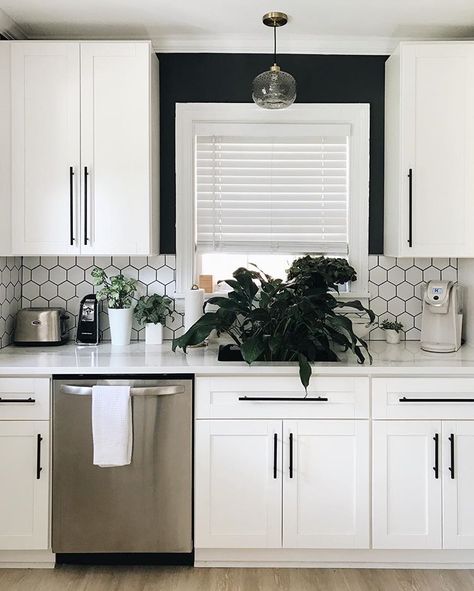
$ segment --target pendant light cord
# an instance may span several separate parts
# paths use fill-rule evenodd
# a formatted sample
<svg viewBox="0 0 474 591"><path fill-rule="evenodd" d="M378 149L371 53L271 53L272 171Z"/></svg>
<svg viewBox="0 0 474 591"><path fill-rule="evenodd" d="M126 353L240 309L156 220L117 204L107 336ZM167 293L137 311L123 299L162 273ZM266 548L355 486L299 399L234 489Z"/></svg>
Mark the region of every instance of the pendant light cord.
<svg viewBox="0 0 474 591"><path fill-rule="evenodd" d="M274 61L274 65L276 65L276 54L277 56L276 47L276 30L277 28L275 22L274 24Z"/></svg>

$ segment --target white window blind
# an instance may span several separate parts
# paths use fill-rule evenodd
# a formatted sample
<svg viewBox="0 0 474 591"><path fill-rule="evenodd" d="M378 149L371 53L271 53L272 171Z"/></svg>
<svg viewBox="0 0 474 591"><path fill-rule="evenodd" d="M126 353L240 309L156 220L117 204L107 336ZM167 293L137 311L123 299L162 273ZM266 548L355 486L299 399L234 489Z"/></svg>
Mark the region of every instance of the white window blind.
<svg viewBox="0 0 474 591"><path fill-rule="evenodd" d="M280 137L196 136L195 182L196 194L196 239L198 251L203 252L302 253L306 252L344 255L348 253L348 189L349 173L348 132L344 135L330 135L314 137Z"/></svg>

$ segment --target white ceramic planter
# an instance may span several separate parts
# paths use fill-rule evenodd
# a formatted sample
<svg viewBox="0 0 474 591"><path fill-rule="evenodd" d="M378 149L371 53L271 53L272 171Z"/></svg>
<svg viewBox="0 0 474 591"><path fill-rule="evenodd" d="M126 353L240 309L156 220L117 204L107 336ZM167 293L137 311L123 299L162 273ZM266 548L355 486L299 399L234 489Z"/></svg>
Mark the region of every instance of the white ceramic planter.
<svg viewBox="0 0 474 591"><path fill-rule="evenodd" d="M132 308L120 309L113 309L109 308L108 311L112 345L121 345L121 346L130 344L132 324L133 310Z"/></svg>
<svg viewBox="0 0 474 591"><path fill-rule="evenodd" d="M160 323L156 324L152 323L145 323L145 343L148 345L161 345L163 342L163 325Z"/></svg>
<svg viewBox="0 0 474 591"><path fill-rule="evenodd" d="M400 332L398 332L394 330L385 330L386 342L390 344L399 344L400 342Z"/></svg>

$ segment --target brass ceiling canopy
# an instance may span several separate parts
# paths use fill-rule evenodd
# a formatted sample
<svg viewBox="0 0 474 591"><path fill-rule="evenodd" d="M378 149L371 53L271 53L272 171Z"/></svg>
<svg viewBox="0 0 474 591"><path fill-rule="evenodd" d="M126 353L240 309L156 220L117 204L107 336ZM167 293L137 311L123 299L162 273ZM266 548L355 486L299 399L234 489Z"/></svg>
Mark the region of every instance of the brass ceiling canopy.
<svg viewBox="0 0 474 591"><path fill-rule="evenodd" d="M272 27L280 27L285 25L288 21L288 17L285 13L273 11L274 12L269 12L264 15L262 19L263 23L267 26Z"/></svg>

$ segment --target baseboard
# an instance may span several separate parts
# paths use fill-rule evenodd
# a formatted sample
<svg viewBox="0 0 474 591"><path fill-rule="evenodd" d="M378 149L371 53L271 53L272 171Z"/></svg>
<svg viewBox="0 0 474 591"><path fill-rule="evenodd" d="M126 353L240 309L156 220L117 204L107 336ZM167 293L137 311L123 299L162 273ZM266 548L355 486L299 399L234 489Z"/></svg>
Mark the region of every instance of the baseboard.
<svg viewBox="0 0 474 591"><path fill-rule="evenodd" d="M282 568L369 568L392 569L474 569L474 550L323 550L289 549L195 549L195 567Z"/></svg>
<svg viewBox="0 0 474 591"><path fill-rule="evenodd" d="M14 550L0 550L0 568L55 568L55 554L48 550L34 550L30 551Z"/></svg>

